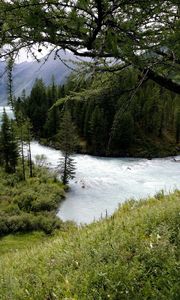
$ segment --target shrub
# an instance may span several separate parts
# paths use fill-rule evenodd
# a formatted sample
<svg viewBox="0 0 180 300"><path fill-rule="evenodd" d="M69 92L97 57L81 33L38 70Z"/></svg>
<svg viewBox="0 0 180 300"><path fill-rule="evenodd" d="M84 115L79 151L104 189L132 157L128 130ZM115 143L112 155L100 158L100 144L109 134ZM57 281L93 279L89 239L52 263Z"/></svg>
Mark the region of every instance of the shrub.
<svg viewBox="0 0 180 300"><path fill-rule="evenodd" d="M43 214L37 215L36 215L28 213L22 213L21 215L17 215L9 216L8 215L0 216L0 236L3 236L7 234L14 233L24 233L32 231L41 230L48 234L52 233L55 229L60 228L62 223L58 218L53 215L49 214L41 215Z"/></svg>
<svg viewBox="0 0 180 300"><path fill-rule="evenodd" d="M36 177L26 179L26 181L20 181L19 170L17 174L9 175L2 173L1 168L0 172L2 176L2 180L0 184L1 189L0 192L0 236L12 233L23 232L27 232L37 230L42 230L47 233L51 233L56 228L60 227L61 223L55 214L61 200L64 196L64 192L62 184L59 182L54 182L53 174L48 173L47 169L44 170L37 168L35 173L37 173Z"/></svg>
<svg viewBox="0 0 180 300"><path fill-rule="evenodd" d="M59 219L52 216L48 216L47 218L47 215L42 215L38 217L38 225L39 229L43 230L46 234L50 234L56 229L60 229L61 225L62 222Z"/></svg>

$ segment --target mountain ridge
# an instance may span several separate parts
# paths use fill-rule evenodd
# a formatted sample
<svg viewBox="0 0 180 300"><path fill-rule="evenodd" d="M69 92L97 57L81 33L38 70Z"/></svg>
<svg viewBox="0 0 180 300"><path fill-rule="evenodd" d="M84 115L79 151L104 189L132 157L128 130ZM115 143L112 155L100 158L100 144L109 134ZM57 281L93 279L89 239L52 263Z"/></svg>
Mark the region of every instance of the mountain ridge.
<svg viewBox="0 0 180 300"><path fill-rule="evenodd" d="M57 84L63 84L66 80L70 73L73 66L73 61L77 61L77 57L75 57L72 53L68 52L64 53L64 51L60 51L59 54L62 60L58 59L58 56L55 60L55 58L53 51L47 60L47 56L43 57L39 61L23 62L14 65L13 74L12 72L13 80L13 92L16 97L20 95L24 89L27 95L29 94L36 79L36 78L40 78L44 81L45 85L49 85L52 80L53 75ZM7 74L5 71L6 67L6 63L4 61L0 61L0 106L7 105L8 94L7 90ZM66 65L61 61L64 60L68 61Z"/></svg>

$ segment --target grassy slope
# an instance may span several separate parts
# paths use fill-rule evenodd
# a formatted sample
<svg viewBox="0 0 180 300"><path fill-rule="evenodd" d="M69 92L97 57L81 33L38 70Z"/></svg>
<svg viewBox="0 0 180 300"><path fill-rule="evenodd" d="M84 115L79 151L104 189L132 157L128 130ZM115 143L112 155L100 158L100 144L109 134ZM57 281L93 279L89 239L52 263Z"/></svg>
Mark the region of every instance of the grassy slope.
<svg viewBox="0 0 180 300"><path fill-rule="evenodd" d="M131 201L125 204L109 219L86 226L80 229L73 228L67 232L60 233L50 240L26 250L21 250L1 256L0 265L0 299L6 300L27 299L39 300L52 299L145 299L180 299L180 287L179 283L180 277L180 236L179 232L180 224L180 191L173 194L165 197L161 194L146 201L135 202Z"/></svg>

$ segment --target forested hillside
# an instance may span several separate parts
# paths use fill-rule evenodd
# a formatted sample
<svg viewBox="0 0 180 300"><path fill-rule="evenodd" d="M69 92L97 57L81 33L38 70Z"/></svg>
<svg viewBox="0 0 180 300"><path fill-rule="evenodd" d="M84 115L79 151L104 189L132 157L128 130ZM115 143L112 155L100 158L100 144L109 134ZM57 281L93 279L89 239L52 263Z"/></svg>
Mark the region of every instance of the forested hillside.
<svg viewBox="0 0 180 300"><path fill-rule="evenodd" d="M80 79L76 73L71 75L65 85L61 86L57 86L53 80L50 86L46 87L41 80L37 80L33 88L29 97L24 94L16 100L15 104L17 113L20 110L31 119L35 136L47 143L58 147L58 132L61 127L61 118L65 109L70 110L79 138L79 145L77 151L95 155L114 156L138 156L149 157L174 155L180 152L180 96L161 87L152 81L148 81L136 87L138 73L130 68L125 71L112 74L98 74L92 79Z"/></svg>

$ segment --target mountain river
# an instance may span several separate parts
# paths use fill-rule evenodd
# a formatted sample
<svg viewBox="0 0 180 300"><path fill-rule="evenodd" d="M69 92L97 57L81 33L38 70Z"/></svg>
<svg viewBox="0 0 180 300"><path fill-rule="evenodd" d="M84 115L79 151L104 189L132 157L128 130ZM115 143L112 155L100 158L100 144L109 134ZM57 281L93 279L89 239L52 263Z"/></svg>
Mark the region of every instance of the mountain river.
<svg viewBox="0 0 180 300"><path fill-rule="evenodd" d="M180 189L180 156L176 157L177 162L171 157L151 160L139 158L112 158L96 157L78 154L73 157L76 163L76 178L70 181L70 190L67 194L66 198L62 203L59 209L58 216L64 220L72 220L78 223L89 223L100 218L105 216L106 214L110 215L117 209L119 204L131 198L138 199L153 195L163 189L167 193L177 188ZM48 147L42 146L37 142L32 142L32 156L34 159L37 154L44 154L46 157L49 164L50 168L55 168L58 164L59 159L61 156L61 152Z"/></svg>
<svg viewBox="0 0 180 300"><path fill-rule="evenodd" d="M180 189L180 156L176 157L177 162L171 157L151 160L139 158L113 158L95 157L87 155L79 155L81 154L73 156L76 163L76 178L70 181L70 189L65 199L60 206L58 214L59 217L64 220L72 220L78 223L89 223L100 218L105 216L106 214L111 215L118 207L118 205L131 198L138 199L153 195L163 189L167 193L177 188ZM51 168L56 168L62 155L60 151L48 147L42 146L37 142L32 142L32 157L35 159L36 154L44 154L47 158L47 162ZM10 117L14 117L9 107L6 107L6 111ZM0 107L0 118L3 112L3 107Z"/></svg>

